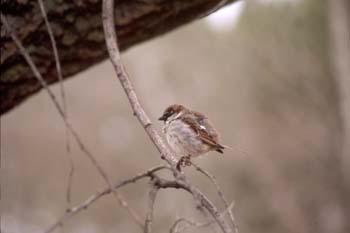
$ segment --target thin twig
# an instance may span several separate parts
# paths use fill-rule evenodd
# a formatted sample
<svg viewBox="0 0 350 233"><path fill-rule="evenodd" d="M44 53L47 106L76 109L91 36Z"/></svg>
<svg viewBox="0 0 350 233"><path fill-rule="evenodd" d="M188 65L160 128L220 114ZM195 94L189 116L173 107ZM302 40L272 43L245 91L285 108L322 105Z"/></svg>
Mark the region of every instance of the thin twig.
<svg viewBox="0 0 350 233"><path fill-rule="evenodd" d="M63 112L66 118L68 119L68 112L67 107L66 96L64 87L62 71L60 61L56 43L52 29L48 19L45 7L43 0L38 0L38 4L39 4L42 16L45 22L45 23L51 43L52 48L55 60L57 74L59 81L61 98L62 102L62 106ZM72 182L75 170L75 169L73 161L72 156L70 153L69 129L66 126L65 135L66 153L69 160L70 166L68 176L67 188L66 195L66 200L69 207L71 200L71 190Z"/></svg>
<svg viewBox="0 0 350 233"><path fill-rule="evenodd" d="M179 218L174 222L169 231L171 233L179 233L178 228L181 223L185 223L189 225L194 227L201 228L209 226L215 223L215 221L213 220L205 222L198 222L184 218ZM221 217L223 217L233 208L234 204L233 201L228 207L228 208L224 210L221 214ZM182 227L184 228L180 231L184 231L186 227Z"/></svg>
<svg viewBox="0 0 350 233"><path fill-rule="evenodd" d="M234 229L234 232L236 233L240 232L238 230L238 226L235 219L231 208L228 207L230 206L219 185L216 180L215 176L211 174L197 165L195 163L191 162L192 164L196 169L197 170L208 178L215 187L217 192L225 207L228 211L229 217L231 222Z"/></svg>
<svg viewBox="0 0 350 233"><path fill-rule="evenodd" d="M114 27L114 0L104 0L102 14L105 37L109 55L112 63L114 67L118 78L123 88L129 101L134 114L137 118L160 153L162 159L165 159L170 166L174 167L173 171L177 171L175 167L177 160L170 152L159 135L152 126L151 122L149 118L144 111L140 103L132 85L129 79L126 71L121 61L120 53L117 44L117 40L116 33Z"/></svg>
<svg viewBox="0 0 350 233"><path fill-rule="evenodd" d="M154 205L158 191L159 191L159 187L155 185L152 182L151 187L151 188L149 192L148 199L147 213L145 221L144 232L145 233L151 233L152 231L152 227L154 212Z"/></svg>
<svg viewBox="0 0 350 233"><path fill-rule="evenodd" d="M186 191L191 194L192 194L193 197L195 202L199 202L201 208L205 207L205 208L212 216L218 225L224 233L230 233L233 231L232 230L226 223L222 218L221 215L216 208L210 201L201 191L187 183L185 180L179 180L179 179L171 181L163 179L155 175L153 176L154 184L164 189L169 188L182 189Z"/></svg>
<svg viewBox="0 0 350 233"><path fill-rule="evenodd" d="M68 206L69 207L71 203L71 192L73 180L73 177L75 172L75 168L73 160L69 150L67 150L67 154L69 154L69 156L68 156L70 161L69 162L70 166L69 171L67 184L66 195L66 199ZM68 134L65 135L68 137ZM67 141L69 140L68 138ZM68 147L66 148L68 149Z"/></svg>
<svg viewBox="0 0 350 233"><path fill-rule="evenodd" d="M64 115L68 118L67 115L67 111L66 106L67 108L65 93L63 81L63 78L61 66L58 52L55 39L53 33L50 23L49 23L47 15L44 4L42 0L38 0L38 3L40 7L41 13L45 23L48 33L53 51L58 79L59 79L60 87L60 92L62 100L62 107Z"/></svg>
<svg viewBox="0 0 350 233"><path fill-rule="evenodd" d="M65 125L70 131L79 147L85 154L90 160L106 183L110 189L112 185L106 173L101 166L97 161L95 157L87 148L82 141L80 137L66 117L63 111L51 89L49 87L36 66L28 53L18 38L16 34L9 25L7 21L5 16L1 13L1 21L4 25L6 29L10 34L17 47L19 48L20 52L30 67L35 77L48 94L59 114L62 118ZM140 218L128 205L124 198L120 194L113 190L112 189L113 194L118 201L120 205L124 207L139 226L143 230L143 224Z"/></svg>
<svg viewBox="0 0 350 233"><path fill-rule="evenodd" d="M102 18L107 48L112 64L114 67L117 76L127 96L134 114L137 118L160 153L162 159L164 159L171 167L172 172L179 182L183 183L183 187L191 193L192 193L194 200L206 209L216 221L224 233L232 233L232 229L226 221L220 218L218 210L202 192L192 185L187 180L183 173L178 172L176 168L177 159L172 155L160 136L153 127L149 118L146 114L139 101L125 69L122 63L117 43L117 39L114 22L114 0L103 0L102 7Z"/></svg>
<svg viewBox="0 0 350 233"><path fill-rule="evenodd" d="M215 220L210 218L210 215L209 211L208 211L202 207L202 208L199 209L199 210L203 216L207 221L207 222L214 221L215 223ZM211 228L212 233L218 233L218 229L216 228L214 224L210 224L212 225L207 226ZM220 216L219 216L220 218L222 217Z"/></svg>
<svg viewBox="0 0 350 233"><path fill-rule="evenodd" d="M133 177L120 182L117 184L112 186L112 190L111 188L106 188L103 190L94 194L84 201L78 205L74 207L71 208L53 224L49 226L47 230L44 231L44 233L50 233L56 229L58 227L63 225L66 220L91 206L91 205L102 197L109 194L114 191L129 184L134 183L140 180L141 179L148 177L152 178L154 173L163 169L167 169L169 167L163 166L157 166Z"/></svg>

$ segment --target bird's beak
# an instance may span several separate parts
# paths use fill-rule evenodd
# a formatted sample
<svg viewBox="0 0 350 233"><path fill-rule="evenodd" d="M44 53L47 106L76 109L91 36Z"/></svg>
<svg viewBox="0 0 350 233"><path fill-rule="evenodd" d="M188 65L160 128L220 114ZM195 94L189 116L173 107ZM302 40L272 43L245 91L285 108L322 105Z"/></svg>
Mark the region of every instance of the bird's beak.
<svg viewBox="0 0 350 233"><path fill-rule="evenodd" d="M163 121L166 121L167 117L164 115L162 116L157 120Z"/></svg>

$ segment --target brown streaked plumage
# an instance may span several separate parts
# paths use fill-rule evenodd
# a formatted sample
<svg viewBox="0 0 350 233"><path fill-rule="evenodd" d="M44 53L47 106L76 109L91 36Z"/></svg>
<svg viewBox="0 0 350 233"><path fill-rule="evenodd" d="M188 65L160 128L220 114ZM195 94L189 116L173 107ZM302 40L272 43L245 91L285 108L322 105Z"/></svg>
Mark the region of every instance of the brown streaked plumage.
<svg viewBox="0 0 350 233"><path fill-rule="evenodd" d="M224 146L219 143L219 137L217 132L206 116L201 113L187 109L184 105L175 104L168 107L160 118L165 124L163 130L166 136L169 145L176 154L182 158L179 160L178 169L182 165L190 165L190 158L197 157L210 151L215 151L223 153Z"/></svg>

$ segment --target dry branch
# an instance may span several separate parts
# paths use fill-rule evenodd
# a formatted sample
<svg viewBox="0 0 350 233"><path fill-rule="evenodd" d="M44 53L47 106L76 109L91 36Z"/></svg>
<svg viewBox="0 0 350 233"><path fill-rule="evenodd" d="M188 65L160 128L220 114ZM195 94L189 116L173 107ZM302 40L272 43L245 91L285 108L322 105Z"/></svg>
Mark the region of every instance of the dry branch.
<svg viewBox="0 0 350 233"><path fill-rule="evenodd" d="M151 233L152 231L152 227L154 212L154 206L156 198L156 196L159 190L159 187L153 184L153 181L151 184L151 188L149 192L148 199L147 213L145 221L144 229L144 233Z"/></svg>
<svg viewBox="0 0 350 233"><path fill-rule="evenodd" d="M63 112L66 118L68 119L66 96L63 82L63 78L61 65L56 42L52 29L52 28L48 19L45 7L43 0L38 0L38 2L42 16L43 17L45 22L46 28L48 32L52 48L56 67L57 74L59 82L61 99ZM68 174L68 178L66 194L66 199L68 206L70 205L71 197L71 192L73 177L75 170L75 168L73 162L72 156L70 153L69 129L66 126L65 132L66 152L70 166Z"/></svg>
<svg viewBox="0 0 350 233"><path fill-rule="evenodd" d="M229 217L233 227L235 233L238 233L238 227L232 211L232 208L230 208L230 205L227 200L218 183L217 182L215 177L211 174L194 163L192 161L192 165L201 173L206 176L215 187L217 192L225 207L228 212Z"/></svg>
<svg viewBox="0 0 350 233"><path fill-rule="evenodd" d="M9 25L5 17L1 12L1 21L17 47L20 53L28 64L35 77L42 88L45 89L67 128L80 148L91 161L108 186L106 189L93 195L79 205L69 209L66 213L46 230L45 233L50 233L58 227L64 224L66 220L83 210L86 209L100 198L110 193L114 195L122 206L126 208L135 221L144 229L144 232L150 233L153 220L153 212L156 195L159 189L173 188L178 189L183 189L192 195L193 199L199 210L210 214L216 223L224 233L232 233L233 230L209 198L190 182L185 175L176 169L177 160L171 153L156 130L153 127L150 120L143 109L139 101L123 65L121 61L119 49L117 43L114 20L114 5L112 0L104 0L102 9L103 15L103 25L105 38L109 55L116 72L118 78L128 98L134 114L142 125L150 138L160 153L161 157L169 164L169 168L174 176L174 180L169 180L161 178L154 173L167 167L163 166L155 168L113 186L105 172L96 160L94 155L89 151L83 143L80 137L67 118L65 107L60 105L55 96L49 87L46 79L44 78L14 31ZM141 223L140 219L136 213L130 208L125 200L115 190L119 188L146 177L150 177L152 181L149 196L148 209L145 224ZM59 57L52 31L44 7L42 0L38 0L53 48L58 76L62 76ZM205 9L211 9L215 6L217 2L208 0L208 4ZM63 85L61 95L64 100ZM218 1L221 3L227 1ZM70 188L68 185L68 193Z"/></svg>
<svg viewBox="0 0 350 233"><path fill-rule="evenodd" d="M87 209L94 203L102 197L109 194L114 191L129 184L134 183L140 180L141 179L148 177L152 178L154 173L158 171L163 169L167 169L167 167L165 166L158 166L156 167L148 170L133 177L120 182L117 184L112 186L112 188L107 188L99 192L98 192L91 196L80 204L67 210L67 212L57 220L54 224L50 225L46 231L43 232L46 233L50 233L60 226L62 226L66 220L82 211Z"/></svg>
<svg viewBox="0 0 350 233"><path fill-rule="evenodd" d="M193 227L200 228L207 227L215 223L215 221L213 220L205 222L199 222L192 220L184 218L180 218L176 220L170 228L169 232L172 233L178 233L185 230L186 229L185 225L182 229L183 230L178 230L179 227L181 223L184 223L188 225ZM228 207L227 209L222 212L221 217L223 217L233 209L234 203L231 203Z"/></svg>
<svg viewBox="0 0 350 233"><path fill-rule="evenodd" d="M159 135L152 126L149 118L144 111L139 101L132 85L128 77L125 69L121 61L119 49L117 43L117 39L115 30L114 25L114 1L103 1L102 13L103 23L104 30L107 47L111 62L115 69L117 76L124 90L129 101L134 114L140 122L143 127L158 150L161 154L162 158L166 160L169 165L173 167L174 174L178 174L178 173L175 167L176 162L176 158L170 154L170 152Z"/></svg>
<svg viewBox="0 0 350 233"><path fill-rule="evenodd" d="M13 40L30 67L35 76L39 82L48 94L55 107L62 119L65 125L69 130L79 147L89 159L109 187L112 188L112 185L106 173L101 166L97 161L95 157L87 148L76 131L66 117L62 108L61 107L52 91L43 78L41 74L31 58L29 54L15 33L10 26L5 16L1 13L0 15L2 24L4 25L6 29L10 34ZM125 208L138 225L142 228L143 224L137 214L129 207L127 203L124 199L120 194L113 190L112 189L112 193L119 203L121 205Z"/></svg>
<svg viewBox="0 0 350 233"><path fill-rule="evenodd" d="M117 43L117 38L114 26L114 0L103 0L102 11L103 28L104 28L106 44L110 59L115 70L118 78L126 94L132 109L134 113L144 128L153 143L161 154L161 158L165 159L170 166L176 179L173 184L175 188L182 188L191 193L195 201L205 208L216 221L224 233L232 233L232 230L225 220L222 219L217 209L203 193L189 182L185 176L176 169L176 160L174 156L170 154L170 152L157 132L153 127L150 120L143 109L139 101L129 78L121 61L119 49ZM160 184L156 184L161 188Z"/></svg>

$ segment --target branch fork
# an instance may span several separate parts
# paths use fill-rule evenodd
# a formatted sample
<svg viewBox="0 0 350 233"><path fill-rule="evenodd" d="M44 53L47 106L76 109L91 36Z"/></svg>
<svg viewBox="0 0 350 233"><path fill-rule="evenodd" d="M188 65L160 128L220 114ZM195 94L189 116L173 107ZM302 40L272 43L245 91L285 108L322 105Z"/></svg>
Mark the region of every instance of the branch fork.
<svg viewBox="0 0 350 233"><path fill-rule="evenodd" d="M172 188L185 190L191 195L198 210L202 212L204 216L211 215L210 225L215 222L223 233L238 233L231 209L223 195L213 176L196 166L197 170L209 178L214 185L225 206L225 211L229 212L230 222L226 220L216 207L203 192L191 183L184 173L176 170L177 159L173 156L161 137L154 128L149 118L146 114L138 98L124 66L121 61L114 24L114 0L103 0L102 13L103 25L108 52L112 63L115 69L117 77L123 88L131 106L133 113L137 118L143 127L150 139L159 151L161 159L165 160L168 165L155 167L133 177L120 182L116 185L112 185L111 181L92 153L88 150L66 115L65 102L62 108L51 89L48 85L31 58L29 54L8 23L5 16L1 13L1 21L9 32L12 38L40 84L47 92L50 98L62 119L67 129L80 148L89 159L107 184L107 188L92 195L80 204L69 208L66 211L55 223L49 226L45 233L53 232L58 227L63 226L64 222L73 216L86 209L102 197L112 193L122 206L126 208L131 216L145 233L151 233L153 220L154 206L157 194L160 189ZM130 208L125 200L116 190L146 177L150 178L150 188L148 198L147 212L144 223L140 221L138 215ZM165 179L156 174L159 171L165 169L170 170L173 175L173 180ZM61 73L58 55L54 40L52 39L52 44L57 64L57 72ZM52 33L45 12L43 12L50 36L53 38ZM206 224L191 224L189 220L182 220L192 225L199 227ZM41 5L41 10L45 11L42 0L38 0ZM64 102L64 93L62 88L62 97Z"/></svg>

